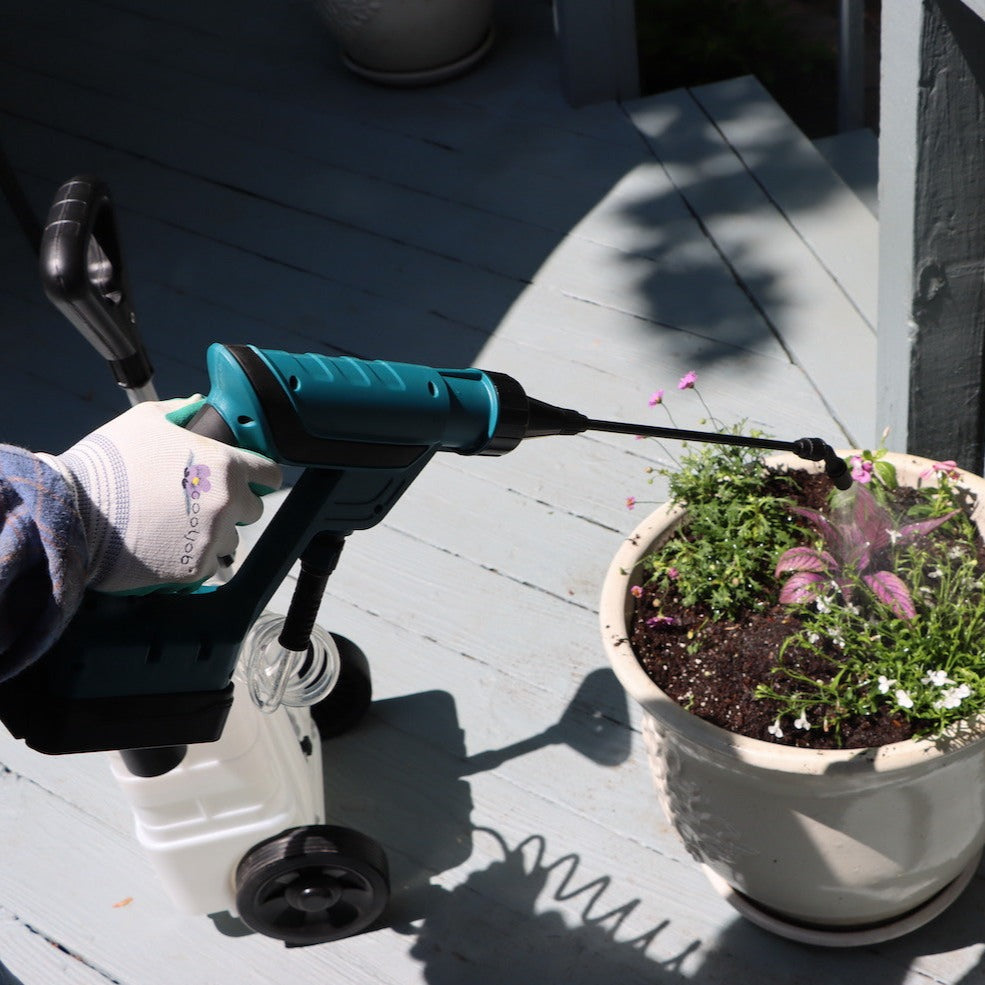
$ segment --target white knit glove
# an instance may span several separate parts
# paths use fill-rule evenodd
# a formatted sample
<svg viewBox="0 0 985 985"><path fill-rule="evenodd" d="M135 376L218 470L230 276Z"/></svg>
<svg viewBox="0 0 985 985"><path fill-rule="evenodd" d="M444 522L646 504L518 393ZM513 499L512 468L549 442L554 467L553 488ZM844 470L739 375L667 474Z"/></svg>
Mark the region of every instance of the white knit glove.
<svg viewBox="0 0 985 985"><path fill-rule="evenodd" d="M102 591L132 593L167 587L195 587L217 572L220 557L234 553L238 539L236 525L252 523L263 514L258 492L275 491L281 484L281 468L264 457L191 433L166 418L203 399L199 397L139 404L82 439L62 455L38 455L60 472L75 492L88 546L88 586Z"/></svg>

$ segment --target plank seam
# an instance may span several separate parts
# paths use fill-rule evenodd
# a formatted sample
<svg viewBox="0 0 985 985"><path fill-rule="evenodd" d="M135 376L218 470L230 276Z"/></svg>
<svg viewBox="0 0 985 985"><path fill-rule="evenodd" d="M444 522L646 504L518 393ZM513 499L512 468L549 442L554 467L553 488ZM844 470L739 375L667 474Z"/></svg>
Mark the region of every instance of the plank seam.
<svg viewBox="0 0 985 985"><path fill-rule="evenodd" d="M703 236L707 239L718 257L725 266L734 282L766 325L792 365L797 365L796 361L776 326L762 305L748 287L735 266L712 234L708 226L692 204L686 193L675 181L671 173L644 134L636 127L637 134L651 157L661 168L680 198L691 219L695 222ZM636 126L624 105L619 104L631 125ZM691 94L690 90L685 90L687 94L704 114L703 110Z"/></svg>
<svg viewBox="0 0 985 985"><path fill-rule="evenodd" d="M774 196L767 185L760 179L756 172L748 163L741 149L732 144L718 123L691 89L686 89L689 96L725 144L739 160L750 178L818 263L870 331L874 331L869 321L854 299L846 290L835 272L829 267L824 258L814 247L812 243L791 219L787 211Z"/></svg>
<svg viewBox="0 0 985 985"><path fill-rule="evenodd" d="M99 975L112 985L125 985L125 983L85 958L78 952L68 947L6 908L0 905L0 914L11 920L15 924L23 928L31 934L36 936L52 947Z"/></svg>
<svg viewBox="0 0 985 985"><path fill-rule="evenodd" d="M800 371L850 445L856 444L850 432L838 413L817 385L802 363L797 359L763 305L754 294L691 202L686 192L677 182L644 133L636 127L637 132L654 161L658 163L677 192L689 214L707 239L740 290L747 298L751 306L761 317L790 363ZM686 96L692 101L703 116L708 120L708 115L689 89L684 89ZM726 140L726 145L737 158L745 171L749 173L744 161ZM619 104L632 125L636 126L624 104ZM711 125L724 141L723 136L714 121L710 120ZM785 214L781 212L785 222L790 223ZM855 310L854 302L848 299ZM839 284L839 292L844 293Z"/></svg>

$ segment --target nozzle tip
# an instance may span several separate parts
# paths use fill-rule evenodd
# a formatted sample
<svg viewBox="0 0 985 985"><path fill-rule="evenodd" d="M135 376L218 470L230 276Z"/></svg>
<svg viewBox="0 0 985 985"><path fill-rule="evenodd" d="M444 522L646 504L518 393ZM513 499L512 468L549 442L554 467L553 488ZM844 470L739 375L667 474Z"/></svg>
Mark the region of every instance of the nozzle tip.
<svg viewBox="0 0 985 985"><path fill-rule="evenodd" d="M844 491L852 486L853 478L844 460L827 446L825 457L825 472L833 482L837 489Z"/></svg>

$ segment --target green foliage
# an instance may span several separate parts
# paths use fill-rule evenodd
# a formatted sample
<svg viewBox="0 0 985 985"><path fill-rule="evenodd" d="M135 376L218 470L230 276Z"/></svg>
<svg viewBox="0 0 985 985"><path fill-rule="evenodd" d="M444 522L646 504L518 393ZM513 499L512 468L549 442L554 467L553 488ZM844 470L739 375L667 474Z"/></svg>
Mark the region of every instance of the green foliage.
<svg viewBox="0 0 985 985"><path fill-rule="evenodd" d="M684 454L678 468L665 471L672 501L686 509L684 526L643 561L651 584L674 591L685 606L706 605L713 618L740 622L746 613L787 600L801 627L786 641L774 669L776 684L759 685L755 696L777 702L779 715L771 731L779 737L788 728L840 731L847 721L879 712L907 718L919 735L936 735L985 710L985 585L978 530L969 518L971 498L953 462L936 463L922 478L918 489L902 489L884 450L866 451L846 462L857 481L850 491L833 493L824 514L797 507L789 497L794 478L769 472L756 453L724 445L711 445ZM813 655L829 672L814 677L800 670L792 655ZM791 571L811 591L790 592ZM700 633L695 633L690 648L700 649Z"/></svg>
<svg viewBox="0 0 985 985"><path fill-rule="evenodd" d="M755 75L796 120L802 111L816 116L819 101L829 103L824 108L833 119L836 90L834 52L802 37L788 15L768 0L635 0L640 71L644 92L661 92L684 86L693 86L749 74Z"/></svg>
<svg viewBox="0 0 985 985"><path fill-rule="evenodd" d="M767 473L757 453L724 445L714 445L684 454L679 469L666 472L672 501L687 508L686 536L676 537L644 563L652 579L666 586L672 579L685 606L704 602L711 609L713 618L736 618L743 610L760 608L774 590L773 569L778 555L794 544L789 502L763 487Z"/></svg>
<svg viewBox="0 0 985 985"><path fill-rule="evenodd" d="M826 592L799 608L803 628L785 642L784 655L794 648L816 654L830 662L831 679L811 680L783 661L774 671L794 682L796 690L760 685L756 696L777 701L783 718L837 730L851 717L871 714L881 707L914 722L918 734L935 735L985 709L985 589L976 546L977 532L966 513L967 503L952 462L936 465L936 484L921 487L914 503L894 519L894 536L911 524L934 525L933 531L907 543L901 537L891 565L912 599L915 613L906 619L867 586L861 569L850 573L849 584L830 583ZM872 469L869 485L889 502L889 490L897 488L896 476ZM862 461L873 461L876 456L863 452ZM845 507L844 496L834 500Z"/></svg>

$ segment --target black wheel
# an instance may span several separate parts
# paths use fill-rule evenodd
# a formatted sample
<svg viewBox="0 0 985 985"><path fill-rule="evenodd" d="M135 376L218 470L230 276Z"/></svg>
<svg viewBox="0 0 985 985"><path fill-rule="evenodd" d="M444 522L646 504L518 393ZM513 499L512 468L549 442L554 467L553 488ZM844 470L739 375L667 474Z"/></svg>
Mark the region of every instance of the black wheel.
<svg viewBox="0 0 985 985"><path fill-rule="evenodd" d="M378 842L348 828L322 825L293 828L254 846L242 859L236 871L236 898L239 917L249 928L263 935L297 945L323 943L355 935L367 929L381 914L390 897L387 858Z"/></svg>
<svg viewBox="0 0 985 985"><path fill-rule="evenodd" d="M363 652L356 644L344 637L333 633L332 637L338 649L341 663L339 679L332 691L323 699L311 707L311 713L323 739L341 735L355 727L364 716L372 701L372 687L368 660Z"/></svg>

